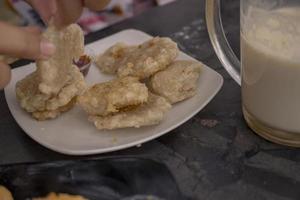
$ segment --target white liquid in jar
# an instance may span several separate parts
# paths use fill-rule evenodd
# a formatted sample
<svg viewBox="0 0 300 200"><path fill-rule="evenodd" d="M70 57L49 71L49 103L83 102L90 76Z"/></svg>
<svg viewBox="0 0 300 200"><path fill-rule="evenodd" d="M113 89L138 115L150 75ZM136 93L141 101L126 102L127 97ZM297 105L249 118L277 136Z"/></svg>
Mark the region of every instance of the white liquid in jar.
<svg viewBox="0 0 300 200"><path fill-rule="evenodd" d="M300 134L300 8L284 8L272 11L265 11L257 9L249 10L248 16L244 16L242 23L241 41L242 69L242 94L243 106L252 117L268 126L276 129Z"/></svg>

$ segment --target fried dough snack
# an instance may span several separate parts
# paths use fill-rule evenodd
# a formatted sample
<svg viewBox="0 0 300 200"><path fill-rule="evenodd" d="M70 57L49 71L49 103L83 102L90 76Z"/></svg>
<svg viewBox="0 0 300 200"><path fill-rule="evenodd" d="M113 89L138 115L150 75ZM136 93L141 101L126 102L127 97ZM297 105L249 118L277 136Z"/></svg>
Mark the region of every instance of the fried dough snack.
<svg viewBox="0 0 300 200"><path fill-rule="evenodd" d="M122 78L116 79L108 82L96 84L84 93L78 97L78 103L88 114L93 115L105 116L114 113L118 112L129 107L138 105L147 102L148 98L148 90L145 84L139 82L138 78L134 77L124 77Z"/></svg>
<svg viewBox="0 0 300 200"><path fill-rule="evenodd" d="M179 51L176 43L169 38L164 38L156 37L149 40L140 45L136 46L130 46L123 43L117 43L111 47L101 55L99 55L96 61L96 65L99 67L101 71L112 74L116 74L117 73L119 77L130 76L134 76L138 77L142 79L149 77L158 71L165 69L177 56Z"/></svg>
<svg viewBox="0 0 300 200"><path fill-rule="evenodd" d="M0 200L13 200L13 198L11 192L5 187L0 185Z"/></svg>
<svg viewBox="0 0 300 200"><path fill-rule="evenodd" d="M78 195L76 195L62 194L64 193L58 194L52 192L50 193L45 197L34 198L31 200L87 200L87 199L83 197Z"/></svg>
<svg viewBox="0 0 300 200"><path fill-rule="evenodd" d="M53 119L57 117L63 113L68 111L73 108L73 107L76 103L76 98L75 96L72 100L65 105L58 108L54 110L50 110L36 111L32 113L32 117L40 121L49 119Z"/></svg>
<svg viewBox="0 0 300 200"><path fill-rule="evenodd" d="M30 74L16 84L16 93L19 100L22 108L24 108L27 112L31 112L47 110L54 110L60 107L65 105L73 98L86 88L86 84L82 75L76 66L72 65L71 67L70 74L72 78L66 85L64 85L56 96L50 95L45 94L40 91L38 87L40 80L38 76L36 71Z"/></svg>
<svg viewBox="0 0 300 200"><path fill-rule="evenodd" d="M165 114L172 106L162 97L149 93L149 97L148 102L132 109L133 110L122 111L105 117L101 116L89 116L89 120L93 122L97 129L101 130L104 129L116 129L120 128L133 127L138 128L142 126L145 126L157 124L162 121Z"/></svg>
<svg viewBox="0 0 300 200"><path fill-rule="evenodd" d="M38 88L39 78L37 74L37 72L33 72L25 77L25 78L17 82L16 87L16 95L19 101L22 108L31 113L37 111L41 111L46 109L46 105L47 101L50 97L50 95L47 95L40 92Z"/></svg>
<svg viewBox="0 0 300 200"><path fill-rule="evenodd" d="M16 94L22 108L33 115L32 116L38 120L42 120L51 119L56 117L72 108L74 104L74 99L85 90L86 86L83 76L77 67L72 64L73 58L77 57L82 52L83 54L83 35L81 29L76 25L71 25L61 31L57 31L51 26L44 34L55 43L57 49L55 55L47 61L37 61L37 70L18 82L16 85ZM48 35L52 35L55 39L52 38Z"/></svg>
<svg viewBox="0 0 300 200"><path fill-rule="evenodd" d="M108 49L102 54L97 57L95 63L98 68L103 72L109 74L116 74L119 67L121 63L128 55L128 54L136 48L138 47L134 46L129 46L124 43L119 42L112 46Z"/></svg>
<svg viewBox="0 0 300 200"><path fill-rule="evenodd" d="M193 61L185 61L176 61L172 64L166 69L155 74L150 80L149 85L153 92L157 94L166 98L172 104L186 99L191 97L195 95L197 86L197 82L201 71L202 66L201 63Z"/></svg>
<svg viewBox="0 0 300 200"><path fill-rule="evenodd" d="M79 58L80 56L84 54L84 38L83 33L80 27L76 24L72 24L62 30L58 30L53 26L49 26L47 30L42 35L56 46L56 50L54 54L50 59L46 60L41 60L37 62L37 73L40 78L39 89L42 93L47 94L57 94L63 86L65 86L72 77L70 73L71 68L73 63L73 59Z"/></svg>
<svg viewBox="0 0 300 200"><path fill-rule="evenodd" d="M32 114L35 119L40 120L52 119L58 117L60 114L69 110L75 105L74 99L85 90L86 84L83 77L81 73L77 67L73 65L71 71L73 79L68 82L60 91L56 96L49 95L41 93L38 88L38 79L37 72L34 72L23 79L16 84L16 94L22 108L28 112Z"/></svg>
<svg viewBox="0 0 300 200"><path fill-rule="evenodd" d="M156 37L151 39L140 45L122 60L119 67L117 72L119 77L128 76L128 75L133 76L139 77L140 79L144 79L149 77L155 73L166 68L177 56L179 52L178 48L176 43L169 38L160 37Z"/></svg>

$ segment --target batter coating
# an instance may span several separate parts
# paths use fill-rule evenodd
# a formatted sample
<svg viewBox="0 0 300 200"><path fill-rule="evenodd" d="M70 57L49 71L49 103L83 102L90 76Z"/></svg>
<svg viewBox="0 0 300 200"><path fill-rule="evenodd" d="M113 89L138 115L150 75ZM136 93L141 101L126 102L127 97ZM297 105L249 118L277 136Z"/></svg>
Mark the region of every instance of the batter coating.
<svg viewBox="0 0 300 200"><path fill-rule="evenodd" d="M127 45L124 43L118 42L105 51L104 53L99 55L96 59L95 63L100 70L105 73L110 74L116 74L119 67L122 63L123 60L136 48L138 47L134 46L131 46Z"/></svg>
<svg viewBox="0 0 300 200"><path fill-rule="evenodd" d="M186 99L191 97L195 95L197 87L197 82L199 78L202 66L202 64L198 62L192 61L185 61L176 61L172 64L166 69L155 74L150 80L150 87L153 92L159 95L164 97L172 104Z"/></svg>
<svg viewBox="0 0 300 200"><path fill-rule="evenodd" d="M70 72L72 65L74 59L78 58L84 54L84 38L83 33L80 27L76 24L72 24L62 30L58 30L53 26L49 26L42 35L56 46L56 50L54 54L50 59L46 60L41 60L37 62L37 72L40 79L39 88L40 91L45 94L57 94L61 88L69 82L73 78Z"/></svg>
<svg viewBox="0 0 300 200"><path fill-rule="evenodd" d="M5 187L0 185L0 200L13 200L13 197L10 191Z"/></svg>
<svg viewBox="0 0 300 200"><path fill-rule="evenodd" d="M73 79L62 88L56 96L52 95L42 94L38 89L38 77L36 72L34 72L23 79L16 84L16 94L22 108L28 112L32 114L35 119L40 120L52 119L58 117L62 113L67 111L71 109L75 104L73 99L74 99L85 90L86 84L83 77L81 73L77 67L73 65L71 69L71 73L73 73Z"/></svg>
<svg viewBox="0 0 300 200"><path fill-rule="evenodd" d="M60 107L55 110L50 110L36 111L32 113L32 117L36 119L37 120L41 121L49 119L53 119L57 117L63 113L68 111L73 108L76 103L76 97L74 97L70 102L65 105Z"/></svg>
<svg viewBox="0 0 300 200"><path fill-rule="evenodd" d="M39 80L39 76L38 78L37 72L33 72L25 77L25 78L17 82L16 87L16 94L18 101L19 99L20 106L28 112L32 112L45 110L46 108L46 103L49 98L50 100L50 95L47 95L40 92L38 88Z"/></svg>
<svg viewBox="0 0 300 200"><path fill-rule="evenodd" d="M51 192L53 193L49 193L46 197L33 198L32 200L89 200L81 196L77 195L72 195L66 194L60 193L62 194L58 194Z"/></svg>
<svg viewBox="0 0 300 200"><path fill-rule="evenodd" d="M82 53L84 44L82 31L78 25L71 25L62 30L57 30L53 27L49 27L43 35L56 44L56 51L53 57L45 61L37 61L37 70L16 83L16 95L20 103L21 107L31 114L35 119L40 120L52 119L58 116L62 113L72 108L74 104L72 101L75 97L81 94L86 88L86 84L83 76L78 67L72 64L74 58Z"/></svg>
<svg viewBox="0 0 300 200"><path fill-rule="evenodd" d="M144 79L149 77L155 73L166 68L177 56L179 52L178 48L176 43L169 38L161 37L163 38L157 37L151 39L140 45L132 51L120 62L120 66L117 72L119 77L130 76L135 76L141 78L139 79Z"/></svg>
<svg viewBox="0 0 300 200"><path fill-rule="evenodd" d="M95 115L105 116L114 113L132 106L135 106L147 102L148 98L148 90L145 84L139 82L138 78L134 77L125 77L117 79L108 82L97 84L93 86L88 90L80 96L78 98L78 103L88 114Z"/></svg>
<svg viewBox="0 0 300 200"><path fill-rule="evenodd" d="M89 120L93 122L97 129L101 130L104 129L116 129L120 128L133 127L138 128L144 126L154 125L160 123L163 119L166 113L172 106L162 97L149 93L149 97L148 102L132 109L133 110L129 110L113 114L105 117L99 116L89 116Z"/></svg>
<svg viewBox="0 0 300 200"><path fill-rule="evenodd" d="M112 74L118 74L119 77L130 76L134 76L138 77L142 79L146 78L152 75L158 71L163 69L174 60L177 56L179 51L176 43L169 38L164 38L156 37L137 46L133 45L128 45L124 43L117 43L104 52L103 54L99 55L95 63L99 68L102 72Z"/></svg>

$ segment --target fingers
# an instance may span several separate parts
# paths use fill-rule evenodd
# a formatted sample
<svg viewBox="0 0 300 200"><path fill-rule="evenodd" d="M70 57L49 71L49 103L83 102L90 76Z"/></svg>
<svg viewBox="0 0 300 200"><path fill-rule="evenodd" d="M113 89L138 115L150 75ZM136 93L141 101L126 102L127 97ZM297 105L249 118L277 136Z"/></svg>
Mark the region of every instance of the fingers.
<svg viewBox="0 0 300 200"><path fill-rule="evenodd" d="M42 32L40 28L35 26L27 26L25 27L19 27L22 29L30 33L37 34L41 34Z"/></svg>
<svg viewBox="0 0 300 200"><path fill-rule="evenodd" d="M26 0L39 14L42 19L47 25L50 20L51 18L55 14L57 9L55 0Z"/></svg>
<svg viewBox="0 0 300 200"><path fill-rule="evenodd" d="M10 67L6 64L2 62L0 62L0 89L3 89L9 82L11 78L11 72Z"/></svg>
<svg viewBox="0 0 300 200"><path fill-rule="evenodd" d="M61 28L77 21L81 14L83 9L83 5L90 9L96 11L98 11L104 8L110 1L111 0L54 0L26 0L40 15L43 20L46 24L48 24L51 18L54 17L54 23L57 27Z"/></svg>
<svg viewBox="0 0 300 200"><path fill-rule="evenodd" d="M87 6L86 7L92 10L100 10L104 8L110 1L111 0L73 0L71 4L69 0L56 0L56 8L57 10L54 19L54 24L58 27L63 27L72 23L76 22L80 16L83 10L83 6ZM84 5L83 4L82 2L84 2Z"/></svg>
<svg viewBox="0 0 300 200"><path fill-rule="evenodd" d="M0 54L8 55L20 58L37 59L45 59L49 58L53 54L55 50L55 46L44 39L42 39L40 31L37 30L37 28L23 28L17 27L1 22L0 23Z"/></svg>
<svg viewBox="0 0 300 200"><path fill-rule="evenodd" d="M104 8L106 7L104 6L107 6L110 1L111 0L84 0L84 5L91 10L96 11L98 11Z"/></svg>
<svg viewBox="0 0 300 200"><path fill-rule="evenodd" d="M72 3L70 3L70 0L56 0L57 11L54 18L54 23L57 27L61 28L77 21L81 14L83 9L81 0L72 0Z"/></svg>

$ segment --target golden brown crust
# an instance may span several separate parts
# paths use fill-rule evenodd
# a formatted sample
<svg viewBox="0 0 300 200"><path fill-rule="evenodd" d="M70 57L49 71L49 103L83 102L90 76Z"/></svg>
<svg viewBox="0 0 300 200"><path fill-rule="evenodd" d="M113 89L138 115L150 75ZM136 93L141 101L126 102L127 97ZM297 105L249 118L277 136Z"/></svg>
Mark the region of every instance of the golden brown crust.
<svg viewBox="0 0 300 200"><path fill-rule="evenodd" d="M50 59L46 60L41 60L37 62L37 72L40 79L39 89L42 93L50 95L58 93L61 88L65 85L72 79L72 75L70 73L71 67L74 59L78 58L84 54L84 38L83 33L80 27L76 24L73 24L61 30L57 30L54 26L49 26L47 30L42 35L56 46L56 50L54 54Z"/></svg>
<svg viewBox="0 0 300 200"><path fill-rule="evenodd" d="M49 27L44 36L56 44L56 54L47 61L37 61L37 70L16 83L16 95L22 108L31 113L33 117L39 120L51 119L70 109L70 104L75 97L83 92L86 88L86 84L83 76L78 67L72 64L73 57L79 56L83 51L83 47L84 43L83 38L83 34L78 25L71 25L61 31L56 30L54 27Z"/></svg>
<svg viewBox="0 0 300 200"><path fill-rule="evenodd" d="M157 73L150 79L149 84L152 91L157 94L166 98L172 104L186 99L191 97L195 95L197 86L197 82L201 71L202 65L201 63L193 61L187 61L181 60L183 61L176 61L173 63L166 69Z"/></svg>
<svg viewBox="0 0 300 200"><path fill-rule="evenodd" d="M132 76L138 77L139 79L143 79L148 77L152 75L158 71L163 69L174 60L177 56L179 51L176 43L169 38L164 38L156 37L136 46L134 45L130 46L119 42L112 46L102 54L97 57L96 64L102 72L113 74L117 73L119 77Z"/></svg>
<svg viewBox="0 0 300 200"><path fill-rule="evenodd" d="M131 52L120 62L120 66L118 69L117 73L119 77L130 76L135 76L141 78L139 79L144 79L149 77L157 72L166 68L171 62L175 60L179 52L178 48L176 43L169 38L160 37L156 37L149 40L140 45Z"/></svg>
<svg viewBox="0 0 300 200"><path fill-rule="evenodd" d="M53 193L49 193L46 197L40 197L31 199L34 200L89 200L81 196L77 195L64 194L64 193L57 194L52 192Z"/></svg>
<svg viewBox="0 0 300 200"><path fill-rule="evenodd" d="M140 128L138 127L153 125L157 124L163 120L165 114L172 106L162 97L149 93L149 97L148 102L134 108L107 116L89 116L89 120L93 122L97 129L101 130L104 129L110 129L108 130L114 129L130 127Z"/></svg>
<svg viewBox="0 0 300 200"><path fill-rule="evenodd" d="M43 94L39 91L38 86L39 80L36 72L33 72L25 77L25 78L17 82L16 87L16 95L18 100L19 100L21 107L27 111L28 112L32 112L36 111L45 110L46 105L46 101L52 96L44 94Z"/></svg>
<svg viewBox="0 0 300 200"><path fill-rule="evenodd" d="M10 191L5 187L0 185L0 200L13 200L13 197Z"/></svg>
<svg viewBox="0 0 300 200"><path fill-rule="evenodd" d="M98 68L103 72L109 74L116 74L118 69L119 68L121 63L128 55L130 53L137 47L133 46L129 46L124 43L118 42L105 51L104 53L97 56L95 63Z"/></svg>
<svg viewBox="0 0 300 200"><path fill-rule="evenodd" d="M97 84L93 86L81 95L78 98L78 103L88 114L105 116L119 111L128 107L138 105L146 102L148 98L148 90L145 84L139 82L138 78L134 77L122 77L124 78L115 79L111 81Z"/></svg>
<svg viewBox="0 0 300 200"><path fill-rule="evenodd" d="M53 119L57 117L63 113L68 111L73 108L76 103L76 101L77 97L74 97L70 102L63 106L62 106L55 110L51 110L37 111L32 113L32 117L39 121L43 121L49 119Z"/></svg>

